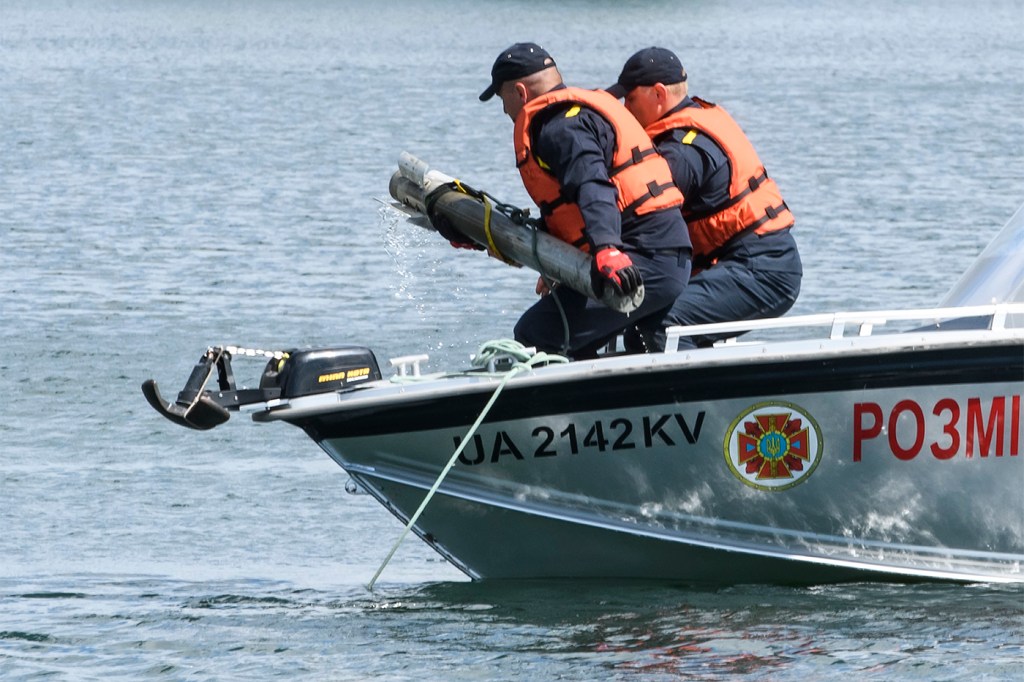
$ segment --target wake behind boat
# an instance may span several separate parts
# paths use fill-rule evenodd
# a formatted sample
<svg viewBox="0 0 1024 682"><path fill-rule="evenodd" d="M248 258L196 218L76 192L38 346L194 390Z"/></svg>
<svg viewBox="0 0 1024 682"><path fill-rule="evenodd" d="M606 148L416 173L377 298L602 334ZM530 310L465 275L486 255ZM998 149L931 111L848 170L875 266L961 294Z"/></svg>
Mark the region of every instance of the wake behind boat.
<svg viewBox="0 0 1024 682"><path fill-rule="evenodd" d="M483 348L473 368L424 376L425 355L393 359L394 375L385 379L373 351L359 346L267 352L219 346L207 349L174 404L164 400L152 379L142 388L153 407L178 424L198 429L215 428L237 410L260 422L280 421L300 427L363 488L447 560L474 579L576 577L667 579L711 583L816 583L868 579L1024 582L1024 470L1022 412L1024 385L1024 212L1022 207L938 309L837 313L671 329L666 353L617 355L567 363L506 344ZM553 254L523 223L489 207L487 194L468 192L421 165L410 176L408 159L392 183L393 196L420 212L426 199L468 235L564 282L590 267L575 254ZM232 361L247 354L267 361L257 389L237 389ZM715 332L745 335L710 348L677 350L678 337Z"/></svg>

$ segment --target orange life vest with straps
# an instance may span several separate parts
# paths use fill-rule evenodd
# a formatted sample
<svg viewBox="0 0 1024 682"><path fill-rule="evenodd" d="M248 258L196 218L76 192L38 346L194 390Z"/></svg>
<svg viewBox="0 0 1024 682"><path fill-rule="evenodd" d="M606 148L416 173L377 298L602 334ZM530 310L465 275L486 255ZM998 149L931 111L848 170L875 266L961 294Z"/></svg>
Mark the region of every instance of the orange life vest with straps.
<svg viewBox="0 0 1024 682"><path fill-rule="evenodd" d="M690 232L694 259L713 260L727 242L738 234L750 231L763 234L794 226L794 217L783 200L775 182L767 174L754 148L735 120L721 108L713 104L694 97L698 107L686 107L647 126L646 131L652 140L670 130L686 129L707 135L725 152L730 166L729 200L710 214L696 215L683 206L682 211Z"/></svg>
<svg viewBox="0 0 1024 682"><path fill-rule="evenodd" d="M594 110L613 127L616 145L608 175L618 194L617 205L624 219L682 205L683 197L674 184L668 164L657 152L649 136L620 102L608 93L577 88L563 88L541 95L527 102L515 121L514 139L517 164L526 190L540 209L548 232L562 240L586 251L590 249L584 234L584 220L577 204L564 195L558 180L542 160L532 153L531 124L542 110L561 103L572 103L579 106L569 108L565 116L577 115L580 105Z"/></svg>

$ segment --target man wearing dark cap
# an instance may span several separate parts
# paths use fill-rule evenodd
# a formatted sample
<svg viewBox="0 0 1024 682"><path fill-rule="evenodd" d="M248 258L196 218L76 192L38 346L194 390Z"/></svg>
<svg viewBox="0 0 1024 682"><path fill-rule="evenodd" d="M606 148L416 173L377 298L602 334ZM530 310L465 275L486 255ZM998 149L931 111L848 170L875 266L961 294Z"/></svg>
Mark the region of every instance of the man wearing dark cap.
<svg viewBox="0 0 1024 682"><path fill-rule="evenodd" d="M797 246L790 232L795 220L773 180L769 178L752 145L738 125L721 107L688 95L687 76L677 56L666 48L652 47L638 51L625 64L616 84L607 89L613 96L625 99L625 106L643 126L672 169L673 179L685 198L682 213L688 225L693 246L693 277L664 320L666 326L700 324L780 316L792 307L800 290L802 268ZM708 344L722 337L681 337L679 346ZM645 333L644 342L664 346L664 334L651 339ZM631 345L636 344L636 335L627 335Z"/></svg>
<svg viewBox="0 0 1024 682"><path fill-rule="evenodd" d="M544 351L563 352L576 359L593 357L601 347L630 325L660 330L662 317L684 289L689 275L690 240L679 209L683 199L674 185L667 163L656 151L648 135L617 99L605 92L566 87L552 57L542 48L534 43L516 43L500 53L491 69L491 83L479 97L483 102L498 94L505 112L514 122L514 141L517 165L526 189L539 208L546 232L591 254L593 262L592 281L598 296L605 286L628 296L644 285L643 305L627 316L566 287L556 287L522 315L515 328L516 340ZM538 294L548 291L542 280L538 284Z"/></svg>

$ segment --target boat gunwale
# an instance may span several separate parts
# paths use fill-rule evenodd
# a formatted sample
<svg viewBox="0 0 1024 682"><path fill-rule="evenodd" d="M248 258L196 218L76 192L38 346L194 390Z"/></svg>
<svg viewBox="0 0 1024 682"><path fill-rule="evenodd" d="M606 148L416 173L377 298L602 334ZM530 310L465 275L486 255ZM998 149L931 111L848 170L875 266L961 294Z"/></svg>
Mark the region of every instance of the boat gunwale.
<svg viewBox="0 0 1024 682"><path fill-rule="evenodd" d="M1024 329L1002 329L998 330L935 330L883 335L723 344L718 346L668 353L622 355L536 367L510 378L508 385L510 389L534 388L575 379L593 379L626 372L664 373L780 362L822 361L876 354L880 351L907 352L960 348L999 347L1024 344ZM449 396L492 393L504 378L503 374L468 371L448 374L429 375L396 381L385 379L363 384L352 390L316 394L246 406L255 421L300 420L324 415L342 409L367 409L416 400L437 400Z"/></svg>

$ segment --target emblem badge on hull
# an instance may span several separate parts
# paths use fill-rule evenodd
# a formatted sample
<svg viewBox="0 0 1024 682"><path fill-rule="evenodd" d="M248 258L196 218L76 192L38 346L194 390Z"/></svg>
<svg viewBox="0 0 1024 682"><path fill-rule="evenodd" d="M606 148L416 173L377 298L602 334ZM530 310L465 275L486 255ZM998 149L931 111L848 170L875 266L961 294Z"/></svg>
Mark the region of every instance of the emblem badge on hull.
<svg viewBox="0 0 1024 682"><path fill-rule="evenodd" d="M822 452L822 435L817 423L803 408L788 402L773 401L759 403L742 412L731 424L724 441L725 458L733 474L744 483L759 490L780 491L794 487L807 479L818 465Z"/></svg>

